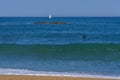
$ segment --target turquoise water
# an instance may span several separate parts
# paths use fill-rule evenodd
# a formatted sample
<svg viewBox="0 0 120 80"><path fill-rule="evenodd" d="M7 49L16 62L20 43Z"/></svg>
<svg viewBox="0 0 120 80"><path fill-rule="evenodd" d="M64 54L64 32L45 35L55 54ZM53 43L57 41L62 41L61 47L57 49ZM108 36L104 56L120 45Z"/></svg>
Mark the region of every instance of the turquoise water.
<svg viewBox="0 0 120 80"><path fill-rule="evenodd" d="M49 74L56 72L58 72L58 74L66 74L66 73L74 75L79 75L77 76L84 74L93 75L114 76L119 77L120 73L120 69L119 71L120 65L120 26L120 18L118 17L57 17L50 19L49 19L45 17L1 17L0 20L0 70L0 74L3 74L2 70L7 73L14 73L18 74L27 70L32 70L34 74L41 73L41 71L46 73L48 72L52 72ZM49 22L56 21L67 22L67 24L32 24L35 22ZM30 73L29 71L24 73L25 74ZM84 35L87 37L83 38L83 36ZM16 72L13 72L15 68ZM38 71L39 72L34 72L34 71ZM10 70L5 70L8 69Z"/></svg>

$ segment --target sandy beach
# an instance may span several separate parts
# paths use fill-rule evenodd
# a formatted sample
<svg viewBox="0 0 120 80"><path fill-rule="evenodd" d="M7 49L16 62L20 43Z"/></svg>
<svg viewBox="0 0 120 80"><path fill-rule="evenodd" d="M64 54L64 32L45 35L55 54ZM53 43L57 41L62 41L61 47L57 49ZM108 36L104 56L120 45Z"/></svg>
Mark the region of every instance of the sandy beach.
<svg viewBox="0 0 120 80"><path fill-rule="evenodd" d="M106 79L100 78L102 79L94 78L86 78L72 77L58 77L54 76L56 77L50 76L27 76L13 75L0 75L0 80L115 80L113 79Z"/></svg>

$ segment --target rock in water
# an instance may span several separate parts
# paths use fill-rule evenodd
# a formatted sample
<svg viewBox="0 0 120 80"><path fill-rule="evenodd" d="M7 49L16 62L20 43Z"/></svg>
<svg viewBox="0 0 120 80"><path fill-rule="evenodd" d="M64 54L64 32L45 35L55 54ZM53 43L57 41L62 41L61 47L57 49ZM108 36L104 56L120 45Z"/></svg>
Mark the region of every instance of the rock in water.
<svg viewBox="0 0 120 80"><path fill-rule="evenodd" d="M67 24L67 22L36 22L33 24Z"/></svg>

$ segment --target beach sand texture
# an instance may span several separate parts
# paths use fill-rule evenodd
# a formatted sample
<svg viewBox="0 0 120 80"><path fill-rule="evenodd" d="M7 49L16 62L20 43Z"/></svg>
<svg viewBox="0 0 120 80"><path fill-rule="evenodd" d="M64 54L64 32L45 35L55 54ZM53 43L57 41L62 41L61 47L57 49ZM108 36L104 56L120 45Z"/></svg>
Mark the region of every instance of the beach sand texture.
<svg viewBox="0 0 120 80"><path fill-rule="evenodd" d="M100 78L102 79L96 78L86 78L72 77L60 77L46 76L25 76L11 75L0 75L0 80L115 80L113 79L106 79Z"/></svg>

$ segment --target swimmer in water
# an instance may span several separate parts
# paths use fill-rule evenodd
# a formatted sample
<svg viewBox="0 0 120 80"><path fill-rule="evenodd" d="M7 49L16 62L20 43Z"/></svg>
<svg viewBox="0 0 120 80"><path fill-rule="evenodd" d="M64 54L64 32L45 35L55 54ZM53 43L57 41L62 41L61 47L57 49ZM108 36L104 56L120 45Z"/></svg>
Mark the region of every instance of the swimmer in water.
<svg viewBox="0 0 120 80"><path fill-rule="evenodd" d="M83 35L82 38L85 39L86 39L86 35Z"/></svg>

